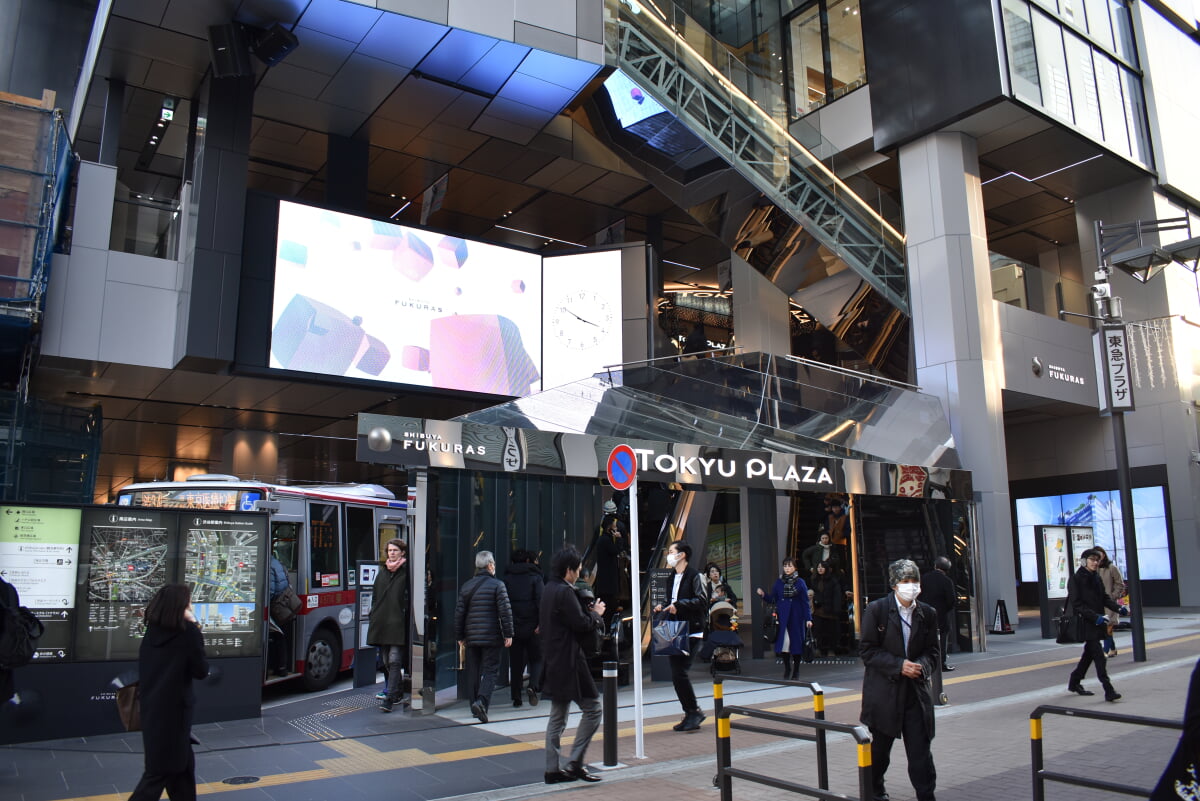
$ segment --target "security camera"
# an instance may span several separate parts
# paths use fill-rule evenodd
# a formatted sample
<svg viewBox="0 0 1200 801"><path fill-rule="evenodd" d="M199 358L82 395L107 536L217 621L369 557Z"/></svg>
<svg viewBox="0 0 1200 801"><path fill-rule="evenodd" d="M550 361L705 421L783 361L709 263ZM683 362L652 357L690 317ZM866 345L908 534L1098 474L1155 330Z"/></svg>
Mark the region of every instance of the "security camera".
<svg viewBox="0 0 1200 801"><path fill-rule="evenodd" d="M1090 287L1090 293L1097 299L1110 297L1111 292L1111 286L1107 283L1098 283Z"/></svg>

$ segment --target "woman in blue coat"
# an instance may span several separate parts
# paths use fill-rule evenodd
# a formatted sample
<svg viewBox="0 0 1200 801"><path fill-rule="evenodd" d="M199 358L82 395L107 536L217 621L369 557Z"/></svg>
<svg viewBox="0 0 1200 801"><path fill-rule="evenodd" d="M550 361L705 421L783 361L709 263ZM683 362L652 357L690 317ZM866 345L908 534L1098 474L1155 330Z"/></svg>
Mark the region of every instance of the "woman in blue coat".
<svg viewBox="0 0 1200 801"><path fill-rule="evenodd" d="M803 654L806 633L812 624L807 585L800 577L793 559L787 557L782 564L783 573L775 582L769 594L759 587L757 593L765 603L776 604L779 626L778 635L775 645L775 652L784 662L784 679L792 679L798 677L800 662Z"/></svg>

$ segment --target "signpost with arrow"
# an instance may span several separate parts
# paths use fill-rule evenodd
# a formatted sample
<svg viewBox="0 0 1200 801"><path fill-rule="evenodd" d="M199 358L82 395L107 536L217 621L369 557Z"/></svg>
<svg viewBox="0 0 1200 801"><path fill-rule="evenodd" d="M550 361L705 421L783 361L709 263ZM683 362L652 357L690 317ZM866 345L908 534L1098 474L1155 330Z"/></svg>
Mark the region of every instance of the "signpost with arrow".
<svg viewBox="0 0 1200 801"><path fill-rule="evenodd" d="M23 605L31 610L44 624L45 632L38 641L34 658L38 660L62 660L68 657L74 611L81 517L79 509L14 505L0 506L0 577L15 587Z"/></svg>

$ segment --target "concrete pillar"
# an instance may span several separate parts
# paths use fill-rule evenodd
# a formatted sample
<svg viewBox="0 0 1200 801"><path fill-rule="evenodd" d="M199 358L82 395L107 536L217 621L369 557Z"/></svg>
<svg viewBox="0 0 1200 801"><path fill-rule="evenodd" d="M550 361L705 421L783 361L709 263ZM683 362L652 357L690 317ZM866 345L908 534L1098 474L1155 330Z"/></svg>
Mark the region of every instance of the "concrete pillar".
<svg viewBox="0 0 1200 801"><path fill-rule="evenodd" d="M975 139L956 133L935 133L900 148L900 168L907 238L907 256L913 311L914 358L918 383L926 393L941 397L964 468L972 471L978 515L979 566L984 584L981 613L991 619L998 599L1005 600L1011 621L1016 625L1016 578L1001 393L1004 367L999 325L991 290L987 240Z"/></svg>
<svg viewBox="0 0 1200 801"><path fill-rule="evenodd" d="M278 477L278 436L272 432L237 430L225 435L222 442L222 470L244 479L265 479L273 481Z"/></svg>
<svg viewBox="0 0 1200 801"><path fill-rule="evenodd" d="M175 348L178 367L203 371L221 370L234 359L245 211L247 176L254 90L254 77L211 78L202 155L195 178L195 248L186 255Z"/></svg>

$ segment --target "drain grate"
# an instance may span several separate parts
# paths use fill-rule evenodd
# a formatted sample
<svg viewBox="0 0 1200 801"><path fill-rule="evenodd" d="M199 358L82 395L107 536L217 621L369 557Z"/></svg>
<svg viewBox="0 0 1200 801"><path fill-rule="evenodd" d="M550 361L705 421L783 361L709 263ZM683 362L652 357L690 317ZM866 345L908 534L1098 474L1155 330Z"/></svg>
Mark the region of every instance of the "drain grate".
<svg viewBox="0 0 1200 801"><path fill-rule="evenodd" d="M238 776L224 779L222 783L233 785L243 785L255 783L259 781L261 777L253 776Z"/></svg>

